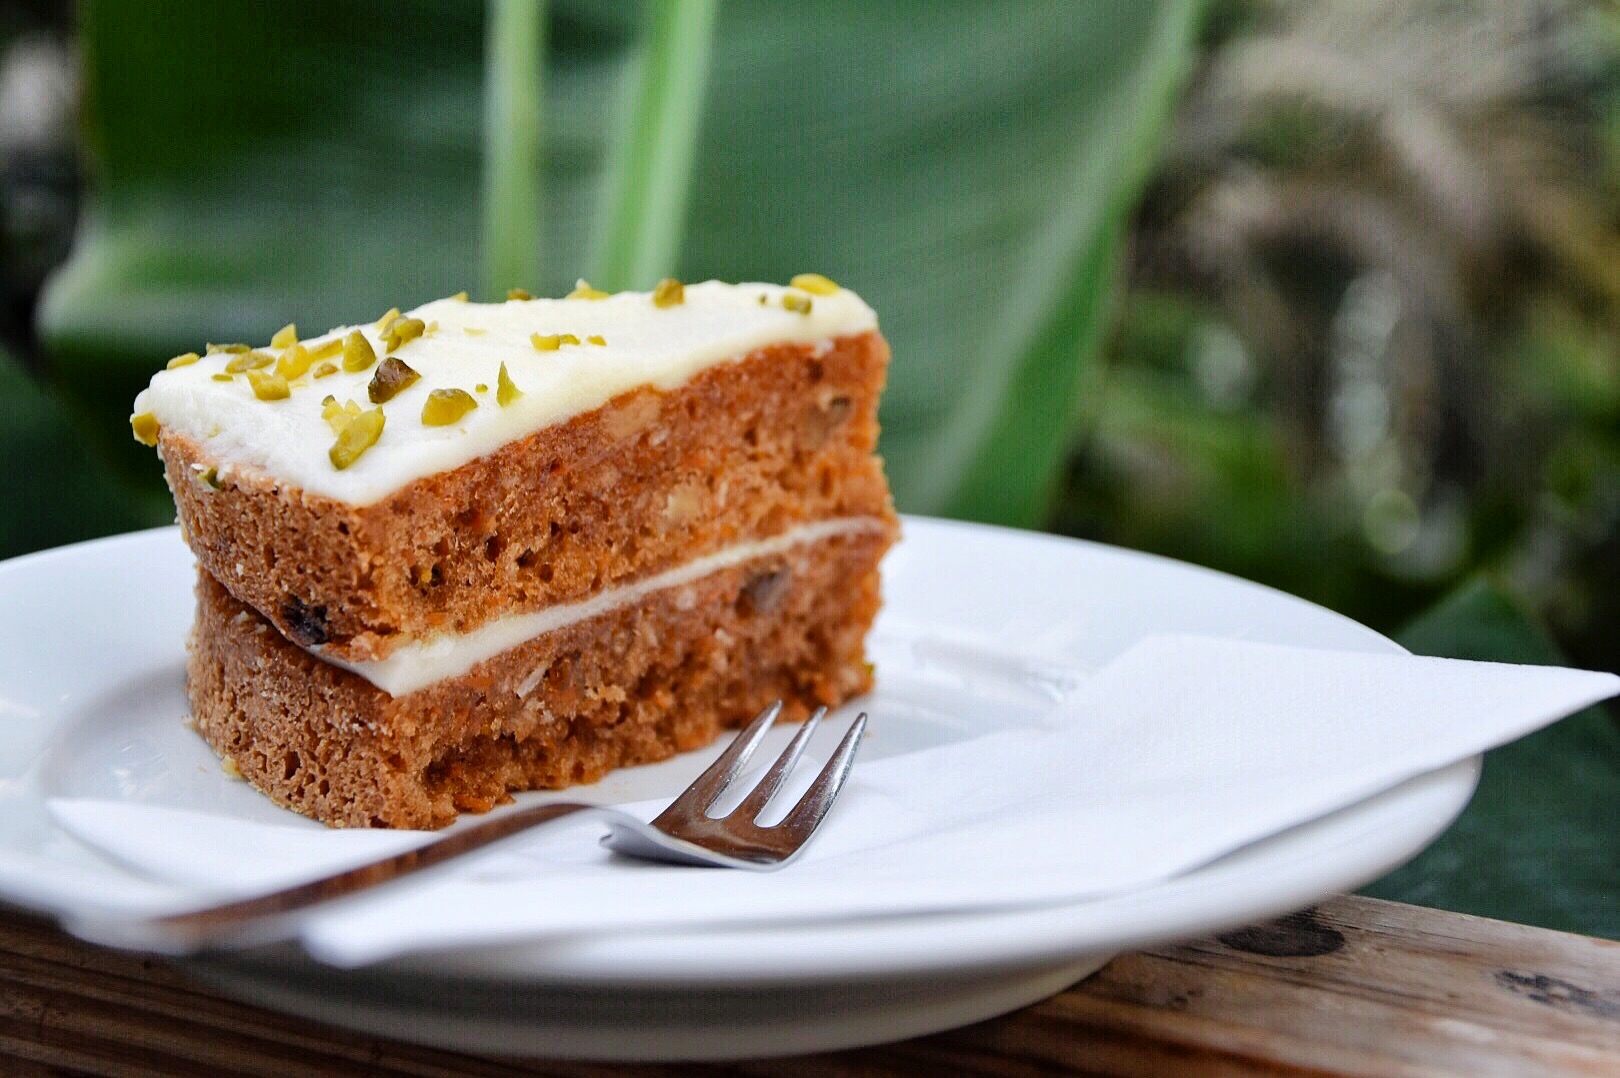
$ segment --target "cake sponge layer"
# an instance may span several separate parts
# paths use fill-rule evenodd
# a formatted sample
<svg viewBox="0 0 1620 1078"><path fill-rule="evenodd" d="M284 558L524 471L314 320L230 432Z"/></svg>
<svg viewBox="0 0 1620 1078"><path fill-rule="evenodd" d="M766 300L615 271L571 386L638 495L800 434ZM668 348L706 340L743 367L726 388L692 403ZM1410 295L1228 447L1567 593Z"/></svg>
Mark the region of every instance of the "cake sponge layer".
<svg viewBox="0 0 1620 1078"><path fill-rule="evenodd" d="M768 538L807 520L864 515L894 521L880 460L873 454L878 432L876 411L889 351L876 331L817 344L779 344L703 371L675 390L642 387L561 424L540 430L453 470L428 476L371 505L352 505L210 457L206 445L178 431L162 430L158 445L191 547L208 572L292 640L346 662L383 659L401 642L469 631L493 618L572 601L747 539Z"/></svg>
<svg viewBox="0 0 1620 1078"><path fill-rule="evenodd" d="M891 531L846 534L724 570L683 587L652 593L639 603L551 632L478 665L470 673L397 698L285 640L274 626L201 569L197 589L197 619L190 646L188 690L198 730L244 777L280 804L335 826L442 827L463 810L485 811L516 791L591 783L616 767L657 760L703 745L780 697L794 719L818 704L835 705L871 687L871 668L864 660L863 639L880 605L878 563L894 536Z"/></svg>

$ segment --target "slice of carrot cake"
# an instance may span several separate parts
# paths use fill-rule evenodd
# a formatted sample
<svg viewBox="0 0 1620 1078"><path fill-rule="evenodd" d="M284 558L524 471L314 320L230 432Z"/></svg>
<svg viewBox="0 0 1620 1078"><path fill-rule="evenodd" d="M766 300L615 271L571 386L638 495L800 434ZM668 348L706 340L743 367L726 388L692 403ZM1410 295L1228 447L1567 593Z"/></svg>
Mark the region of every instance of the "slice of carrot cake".
<svg viewBox="0 0 1620 1078"><path fill-rule="evenodd" d="M888 352L871 310L852 292L809 274L789 286L663 283L654 293L603 294L582 284L569 298L473 303L460 296L302 340L289 325L265 349L225 344L175 358L135 400L134 434L157 448L200 574L187 687L198 729L244 776L280 803L337 826L440 827L462 810L485 810L515 791L593 781L612 768L700 746L781 696L798 715L817 704L835 704L871 686L862 641L879 605L877 568L897 529L874 443Z"/></svg>

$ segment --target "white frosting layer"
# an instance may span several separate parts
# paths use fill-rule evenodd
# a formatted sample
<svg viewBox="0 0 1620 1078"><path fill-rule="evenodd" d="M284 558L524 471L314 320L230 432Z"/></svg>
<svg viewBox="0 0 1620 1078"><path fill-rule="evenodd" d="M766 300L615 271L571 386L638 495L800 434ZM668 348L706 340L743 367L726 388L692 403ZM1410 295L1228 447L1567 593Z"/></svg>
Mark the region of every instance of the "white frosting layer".
<svg viewBox="0 0 1620 1078"><path fill-rule="evenodd" d="M344 662L311 650L328 662L358 674L395 697L407 694L444 679L462 676L477 665L539 636L637 602L654 592L689 585L711 574L762 557L786 552L794 547L842 535L882 529L883 521L865 517L827 520L804 525L768 539L741 543L631 584L605 589L581 601L555 605L541 610L501 617L466 633L444 635L399 646L384 659L364 662Z"/></svg>
<svg viewBox="0 0 1620 1078"><path fill-rule="evenodd" d="M320 405L327 394L370 408L366 389L375 369L298 380L288 400L260 401L243 375L230 382L214 381L232 356L218 353L184 367L159 372L135 401L134 413L152 413L161 426L195 437L223 467L246 466L298 487L359 506L374 502L420 478L458 467L516 439L600 406L618 394L645 385L671 390L711 366L777 343L817 343L875 329L876 315L849 290L813 297L808 315L783 308L783 295L805 293L771 284L727 284L713 281L686 286L683 304L656 308L649 293L620 293L603 300L542 299L485 304L440 299L405 313L439 326L432 334L407 343L393 353L422 376L383 407L387 422L380 440L347 470L336 470L327 456L334 439ZM419 421L424 401L432 389L457 388L472 393L480 382L489 390L475 394L479 406L450 427L426 427ZM583 344L540 353L529 340L534 333L605 337L605 346ZM308 348L360 328L381 358L386 353L375 325L338 328L303 342ZM523 396L503 409L496 401L497 371L503 362Z"/></svg>

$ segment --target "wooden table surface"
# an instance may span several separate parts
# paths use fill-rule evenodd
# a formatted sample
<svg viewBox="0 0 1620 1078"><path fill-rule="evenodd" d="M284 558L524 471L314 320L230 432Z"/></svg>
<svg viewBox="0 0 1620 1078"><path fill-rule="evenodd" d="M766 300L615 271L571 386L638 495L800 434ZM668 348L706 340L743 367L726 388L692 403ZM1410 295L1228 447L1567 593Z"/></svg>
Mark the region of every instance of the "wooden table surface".
<svg viewBox="0 0 1620 1078"><path fill-rule="evenodd" d="M192 983L160 961L84 945L33 916L0 910L0 1075L365 1075L646 1075L1183 1074L1519 1075L1544 1072L1620 1076L1620 944L1370 899L1339 897L1276 922L1119 957L1095 976L1044 1002L987 1022L898 1044L790 1060L640 1067L469 1056L353 1033L234 1002Z"/></svg>

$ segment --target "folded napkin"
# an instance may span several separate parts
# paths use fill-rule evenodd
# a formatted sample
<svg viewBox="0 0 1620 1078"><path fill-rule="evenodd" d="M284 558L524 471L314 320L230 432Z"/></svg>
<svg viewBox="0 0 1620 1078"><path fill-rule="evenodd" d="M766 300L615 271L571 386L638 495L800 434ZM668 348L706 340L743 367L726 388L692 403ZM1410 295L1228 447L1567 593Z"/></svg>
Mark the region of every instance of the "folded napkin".
<svg viewBox="0 0 1620 1078"><path fill-rule="evenodd" d="M706 926L1067 903L1137 888L1198 867L1228 852L1525 734L1620 691L1620 677L1584 671L1299 648L1204 637L1162 636L1145 639L1083 681L1038 724L859 765L821 833L801 860L774 875L653 865L616 858L599 847L599 823L538 832L435 877L311 915L303 939L313 954L336 965L360 965L409 951L489 944L569 933ZM188 886L192 901L293 883L426 840L426 835L286 827L126 803L56 800L50 807L60 826L109 856L159 878ZM664 805L623 806L650 820Z"/></svg>

